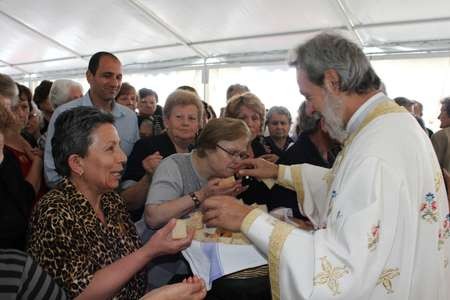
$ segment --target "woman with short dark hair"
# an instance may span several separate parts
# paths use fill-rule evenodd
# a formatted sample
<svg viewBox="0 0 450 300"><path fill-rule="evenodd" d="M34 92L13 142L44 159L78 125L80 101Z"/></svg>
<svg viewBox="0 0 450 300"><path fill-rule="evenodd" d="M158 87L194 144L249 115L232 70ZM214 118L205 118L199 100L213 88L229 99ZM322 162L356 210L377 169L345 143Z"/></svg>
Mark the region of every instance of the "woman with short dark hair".
<svg viewBox="0 0 450 300"><path fill-rule="evenodd" d="M52 141L52 151L57 172L64 177L63 181L54 189L45 195L34 210L32 218L28 251L37 261L55 280L58 284L66 289L71 297L82 296L88 299L105 299L114 297L118 299L139 299L146 290L144 266L155 257L165 254L177 252L189 246L192 236L177 240L172 239L171 232L175 225L174 219L155 234L152 239L142 246L127 212L125 202L114 190L118 187L120 178L127 158L120 147L120 141L112 115L91 107L77 107L62 113L55 121L55 131ZM195 285L201 290L201 283L196 281Z"/></svg>

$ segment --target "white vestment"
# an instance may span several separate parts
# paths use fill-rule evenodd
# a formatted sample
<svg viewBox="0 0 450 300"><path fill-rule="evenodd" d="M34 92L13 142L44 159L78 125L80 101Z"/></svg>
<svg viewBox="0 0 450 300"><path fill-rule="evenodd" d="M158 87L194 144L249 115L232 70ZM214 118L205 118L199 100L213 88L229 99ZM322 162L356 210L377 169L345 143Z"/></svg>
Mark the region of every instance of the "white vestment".
<svg viewBox="0 0 450 300"><path fill-rule="evenodd" d="M390 299L439 300L450 299L450 272L448 264L449 256L450 217L445 187L437 159L429 139L411 115L380 93L367 101L350 119L347 129L350 134L332 171L311 165L281 166L277 183L296 190L301 211L310 218L317 229L311 232L296 229L256 209L245 218L241 229L256 246L268 256L273 299Z"/></svg>

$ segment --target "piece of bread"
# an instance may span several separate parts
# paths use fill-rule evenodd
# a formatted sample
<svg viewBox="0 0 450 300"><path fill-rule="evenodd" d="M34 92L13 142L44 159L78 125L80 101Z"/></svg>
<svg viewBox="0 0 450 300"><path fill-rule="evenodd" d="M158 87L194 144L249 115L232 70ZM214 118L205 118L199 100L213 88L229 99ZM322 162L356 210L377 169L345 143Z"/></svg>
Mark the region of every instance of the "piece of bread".
<svg viewBox="0 0 450 300"><path fill-rule="evenodd" d="M175 239L182 239L187 237L187 221L185 220L177 219L176 224L172 232L172 238Z"/></svg>
<svg viewBox="0 0 450 300"><path fill-rule="evenodd" d="M229 176L231 177L225 178L220 180L218 184L218 187L223 188L230 188L234 185L236 180L235 180L234 176Z"/></svg>
<svg viewBox="0 0 450 300"><path fill-rule="evenodd" d="M202 229L203 227L203 221L202 223L203 214L199 211L192 213L188 220L188 226L189 228L198 229Z"/></svg>

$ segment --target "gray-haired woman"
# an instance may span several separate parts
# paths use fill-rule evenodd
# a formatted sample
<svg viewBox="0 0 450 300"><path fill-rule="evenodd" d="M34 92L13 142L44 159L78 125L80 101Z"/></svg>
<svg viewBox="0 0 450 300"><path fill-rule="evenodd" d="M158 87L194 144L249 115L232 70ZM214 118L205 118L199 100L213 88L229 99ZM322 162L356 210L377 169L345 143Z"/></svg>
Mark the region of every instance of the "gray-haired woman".
<svg viewBox="0 0 450 300"><path fill-rule="evenodd" d="M127 158L120 147L120 141L117 131L113 125L114 119L112 115L100 111L92 107L79 107L63 112L55 121L55 133L52 140L52 149L56 170L64 179L58 186L43 197L34 210L31 223L31 236L27 250L36 260L55 280L58 284L66 289L71 297L78 297L89 299L105 299L114 297L118 299L137 299L145 293L146 289L144 267L152 259L163 254L178 252L190 245L192 235L184 239L175 240L171 238L171 232L175 225L174 219L160 230L146 243L142 246L137 236L134 225L129 219L124 200L114 191L117 187ZM184 283L187 289L193 288L193 295L204 295L201 281L190 279L191 283Z"/></svg>

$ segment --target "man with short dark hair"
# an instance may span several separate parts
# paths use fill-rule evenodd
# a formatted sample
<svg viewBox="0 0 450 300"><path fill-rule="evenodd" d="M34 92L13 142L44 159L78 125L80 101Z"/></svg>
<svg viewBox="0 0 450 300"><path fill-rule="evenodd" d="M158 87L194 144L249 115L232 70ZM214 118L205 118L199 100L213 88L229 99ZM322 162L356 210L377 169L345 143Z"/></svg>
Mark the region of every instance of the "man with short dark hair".
<svg viewBox="0 0 450 300"><path fill-rule="evenodd" d="M440 166L450 172L450 97L446 97L441 102L441 109L438 118L441 121L440 126L441 130L438 131L431 136L431 140L435 151L439 161Z"/></svg>
<svg viewBox="0 0 450 300"><path fill-rule="evenodd" d="M379 91L380 80L361 49L354 43L336 34L321 33L297 48L292 63L297 69L297 78L300 91L324 119L325 126L331 137L342 143L343 147L331 170L306 164L290 166L276 165L261 159L251 159L240 162L246 168L239 171L240 175L272 179L268 184L278 184L296 191L299 209L309 218L315 230L307 231L277 220L259 209L245 206L228 196L214 196L202 202L203 220L209 226L215 226L230 230L241 230L252 243L268 257L273 300L282 299L363 299L367 300L400 299L418 300L423 299L446 300L450 298L449 280L450 276L450 216L444 184L438 161L430 142L411 114Z"/></svg>
<svg viewBox="0 0 450 300"><path fill-rule="evenodd" d="M127 157L131 152L133 147L139 136L136 114L129 109L115 102L115 98L120 89L122 81L122 65L118 58L112 54L107 52L98 52L91 57L86 75L90 88L84 96L58 107L53 114L49 124L45 148L44 159L44 166L45 176L48 186L53 187L62 179L56 172L52 152L51 140L54 133L54 121L62 112L74 107L85 106L93 106L107 112L109 112L114 116L116 128L120 137L122 150L126 153Z"/></svg>

